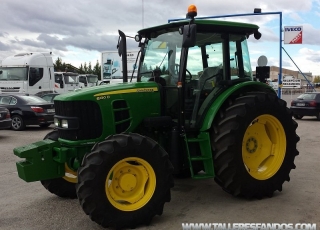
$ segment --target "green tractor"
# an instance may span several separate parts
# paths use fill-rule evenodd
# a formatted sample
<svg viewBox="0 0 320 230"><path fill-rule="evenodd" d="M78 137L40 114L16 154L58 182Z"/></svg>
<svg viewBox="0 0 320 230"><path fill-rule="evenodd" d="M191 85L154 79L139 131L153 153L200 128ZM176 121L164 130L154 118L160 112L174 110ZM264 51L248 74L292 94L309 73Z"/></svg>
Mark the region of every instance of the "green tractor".
<svg viewBox="0 0 320 230"><path fill-rule="evenodd" d="M252 35L259 40L261 36L257 25L222 21L193 19L197 12L191 8L187 19L140 30L135 38L140 48L139 68L137 74L137 82L129 82L127 72L126 35L119 30L118 50L123 62L123 83L112 84L82 89L55 97L55 129L38 142L14 149L15 155L25 159L17 163L18 176L27 182L40 181L46 189L60 197L78 198L84 211L91 219L104 227L132 228L142 224L149 224L154 216L162 214L165 202L169 202L171 198L170 190L174 185L174 177L191 177L195 179L213 178L225 191L235 196L260 199L266 196L271 197L276 190L281 191L283 183L289 180L289 172L295 168L294 160L298 153L296 145L299 139L296 133L297 123L292 119L292 115L285 102L278 98L274 90L266 84L253 80L247 42L247 38Z"/></svg>

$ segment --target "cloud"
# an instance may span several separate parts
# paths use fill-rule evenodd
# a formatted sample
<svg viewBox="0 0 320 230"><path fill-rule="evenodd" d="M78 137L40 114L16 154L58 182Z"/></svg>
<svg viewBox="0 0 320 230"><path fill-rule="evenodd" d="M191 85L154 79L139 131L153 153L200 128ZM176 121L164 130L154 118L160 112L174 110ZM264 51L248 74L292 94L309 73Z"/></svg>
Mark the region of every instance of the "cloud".
<svg viewBox="0 0 320 230"><path fill-rule="evenodd" d="M68 58L68 56L77 57L81 62L90 61L82 59L89 57L91 52L96 57L98 52L109 50L116 50L118 39L118 28L130 36L134 36L139 29L167 23L168 19L181 18L185 17L188 5L195 4L198 9L198 17L205 16L250 13L256 8L261 8L263 12L269 12L283 10L283 17L300 22L304 27L303 39L305 44L317 46L320 42L319 29L304 21L303 13L308 13L314 8L318 10L313 13L319 16L319 1L309 0L294 1L290 0L263 0L252 4L251 0L234 1L228 0L221 1L201 0L155 0L151 1L139 0L128 1L124 0L113 1L109 0L98 0L92 1L84 0L72 1L58 0L52 1L34 0L30 1L20 0L2 0L0 17L1 25L0 60L10 54L21 52L52 51L57 55ZM264 15L264 16L221 19L219 20L233 20L258 24L263 37L260 41L250 38L249 42L257 44L264 42L277 42L279 39L277 31L278 23L271 23L279 16L275 15ZM128 39L128 49L137 49L137 44L132 39Z"/></svg>
<svg viewBox="0 0 320 230"><path fill-rule="evenodd" d="M9 46L5 44L0 41L0 51L6 51L10 50L10 46Z"/></svg>
<svg viewBox="0 0 320 230"><path fill-rule="evenodd" d="M319 33L320 35L320 29L317 29L312 26L313 25L307 24L303 24L303 44L315 45L319 45L320 43L320 38Z"/></svg>

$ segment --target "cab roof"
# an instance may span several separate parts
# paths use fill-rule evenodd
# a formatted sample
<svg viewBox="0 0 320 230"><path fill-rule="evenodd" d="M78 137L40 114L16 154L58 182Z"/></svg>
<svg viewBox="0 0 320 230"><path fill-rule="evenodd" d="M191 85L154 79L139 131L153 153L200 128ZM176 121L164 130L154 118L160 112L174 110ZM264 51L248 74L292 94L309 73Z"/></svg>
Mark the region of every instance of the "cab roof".
<svg viewBox="0 0 320 230"><path fill-rule="evenodd" d="M195 19L193 24L197 24L197 32L207 33L218 32L230 32L238 34L250 35L257 31L258 31L259 27L257 25L246 23L233 22L227 21L211 20ZM177 31L179 27L189 24L190 20L181 20L153 27L146 28L138 31L139 35L146 38L154 38L164 33Z"/></svg>

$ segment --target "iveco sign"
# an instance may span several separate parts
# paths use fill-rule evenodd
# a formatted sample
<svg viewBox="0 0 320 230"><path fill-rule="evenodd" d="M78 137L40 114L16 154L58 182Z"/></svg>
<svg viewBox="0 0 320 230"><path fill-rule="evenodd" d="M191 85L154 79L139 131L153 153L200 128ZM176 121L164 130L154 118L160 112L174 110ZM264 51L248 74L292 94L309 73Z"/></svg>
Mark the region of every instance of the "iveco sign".
<svg viewBox="0 0 320 230"><path fill-rule="evenodd" d="M302 26L288 26L284 27L284 43L287 44L302 44L302 30L303 32Z"/></svg>

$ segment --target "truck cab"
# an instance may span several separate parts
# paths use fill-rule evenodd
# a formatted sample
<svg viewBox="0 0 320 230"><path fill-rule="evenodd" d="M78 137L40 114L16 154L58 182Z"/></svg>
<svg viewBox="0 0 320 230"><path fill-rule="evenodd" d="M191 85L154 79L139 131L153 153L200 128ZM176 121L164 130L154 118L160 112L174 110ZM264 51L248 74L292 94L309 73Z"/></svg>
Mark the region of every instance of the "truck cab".
<svg viewBox="0 0 320 230"><path fill-rule="evenodd" d="M48 53L22 53L7 57L2 62L0 69L0 91L3 93L28 93L32 94L49 92L53 90L54 86L53 81L54 72L54 68L52 58L52 52Z"/></svg>
<svg viewBox="0 0 320 230"><path fill-rule="evenodd" d="M54 91L59 93L63 93L71 91L73 91L78 88L79 88L79 74L71 72L54 72L54 78L55 82L54 87Z"/></svg>
<svg viewBox="0 0 320 230"><path fill-rule="evenodd" d="M82 74L80 75L79 76L79 86L80 88L96 86L98 85L99 78L98 80L98 75L90 74Z"/></svg>

